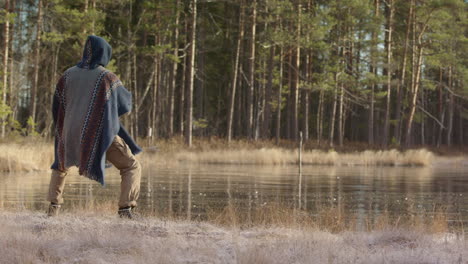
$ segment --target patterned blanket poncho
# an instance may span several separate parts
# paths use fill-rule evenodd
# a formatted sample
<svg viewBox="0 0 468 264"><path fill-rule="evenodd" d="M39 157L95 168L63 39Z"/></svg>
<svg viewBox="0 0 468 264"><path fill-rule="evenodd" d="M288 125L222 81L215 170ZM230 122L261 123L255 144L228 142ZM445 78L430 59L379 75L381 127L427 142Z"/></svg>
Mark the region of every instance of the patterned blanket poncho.
<svg viewBox="0 0 468 264"><path fill-rule="evenodd" d="M68 69L58 81L53 102L53 117L55 125L55 160L52 165L52 169L63 171L72 166L78 166L80 174L104 184L104 175L106 156L106 152L116 135L120 136L129 146L133 154L141 152L140 148L125 130L119 120L119 116L131 111L131 95L122 84L116 75L104 68L108 63L111 57L111 46L103 39L96 36L88 36L84 50L82 60L75 66Z"/></svg>

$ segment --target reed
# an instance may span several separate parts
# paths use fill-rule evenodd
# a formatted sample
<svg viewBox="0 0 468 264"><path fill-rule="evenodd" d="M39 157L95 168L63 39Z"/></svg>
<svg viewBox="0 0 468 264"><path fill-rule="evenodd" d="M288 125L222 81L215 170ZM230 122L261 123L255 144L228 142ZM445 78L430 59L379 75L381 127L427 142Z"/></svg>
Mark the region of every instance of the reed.
<svg viewBox="0 0 468 264"><path fill-rule="evenodd" d="M153 147L145 143L144 152L137 157L144 163L148 164L177 165L181 163L212 164L244 164L281 166L298 164L298 156L297 149L285 147L275 147L273 143L269 141L254 142L250 141L235 141L228 146L224 140L217 139L195 140L194 147L190 149L186 148L178 137L162 141L158 147ZM443 159L424 149L402 151L396 150L371 150L338 152L334 150L321 150L308 148L302 152L302 165L357 166L429 166ZM48 170L53 160L53 143L40 140L15 143L0 143L0 171L7 172L17 172L41 170ZM451 159L453 164L456 160L459 164L466 162L464 156Z"/></svg>
<svg viewBox="0 0 468 264"><path fill-rule="evenodd" d="M4 143L0 144L0 172L20 172L41 171L49 169L53 161L54 154L53 151L53 145L43 141L37 141L39 142L17 143Z"/></svg>
<svg viewBox="0 0 468 264"><path fill-rule="evenodd" d="M432 153L424 149L418 150L410 150L402 152L396 150L380 151L368 151L349 153L339 153L335 151L326 151L314 150L302 152L302 165L309 165L351 166L428 166L432 164L435 158ZM249 150L245 149L235 150L213 150L197 152L187 151L178 152L174 154L175 161L207 164L241 164L264 165L294 165L298 164L298 153L294 150L272 148L270 149L261 149Z"/></svg>

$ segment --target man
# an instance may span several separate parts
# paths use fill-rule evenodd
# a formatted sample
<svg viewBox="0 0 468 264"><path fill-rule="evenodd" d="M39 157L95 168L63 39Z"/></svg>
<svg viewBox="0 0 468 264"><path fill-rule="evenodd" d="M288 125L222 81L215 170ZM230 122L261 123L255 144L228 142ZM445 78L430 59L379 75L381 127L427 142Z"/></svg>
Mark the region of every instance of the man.
<svg viewBox="0 0 468 264"><path fill-rule="evenodd" d="M115 74L104 68L109 62L111 58L112 48L104 39L96 36L88 36L85 46L82 59L77 65L66 70L57 84L53 102L53 117L55 125L55 160L51 167L52 171L48 199L51 203L48 212L49 217L57 215L63 201L63 192L68 168L76 165L79 169L79 174L83 175L104 185L105 167L106 160L113 164L120 172L122 180L118 214L122 217L133 218L134 212L140 189L141 167L134 155L141 152L140 148L124 129L118 117L131 111L131 95L122 84Z"/></svg>

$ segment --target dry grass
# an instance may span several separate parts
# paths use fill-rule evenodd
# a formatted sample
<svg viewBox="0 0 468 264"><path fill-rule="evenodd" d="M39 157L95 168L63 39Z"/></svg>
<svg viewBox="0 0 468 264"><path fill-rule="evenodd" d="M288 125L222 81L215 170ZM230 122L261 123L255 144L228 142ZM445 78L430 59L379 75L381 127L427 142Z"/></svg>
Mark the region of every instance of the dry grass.
<svg viewBox="0 0 468 264"><path fill-rule="evenodd" d="M43 214L26 211L14 212L0 210L0 245L1 263L186 263L266 263L270 264L281 263L465 263L468 256L468 246L464 238L448 233L440 233L430 234L417 230L402 228L364 232L345 231L333 233L315 228L289 227L257 227L245 228L221 227L207 223L163 220L152 218L146 218L136 221L122 220L113 215L80 215L67 213L56 218L45 218Z"/></svg>
<svg viewBox="0 0 468 264"><path fill-rule="evenodd" d="M401 152L396 150L380 151L367 151L351 153L339 153L335 151L322 151L316 150L302 152L302 165L309 165L357 166L427 166L432 164L435 158L433 154L426 150L422 149L420 150L409 150L405 152ZM250 150L246 149L234 150L214 150L198 152L183 151L173 154L176 161L183 162L187 162L209 164L244 164L267 165L295 165L299 163L298 152L293 150L273 148L271 149L260 149Z"/></svg>
<svg viewBox="0 0 468 264"><path fill-rule="evenodd" d="M246 208L232 204L220 209L205 208L207 213L201 216L193 215L191 221L203 222L226 228L246 229L253 228L290 228L308 230L320 230L332 233L363 231L369 232L374 231L386 231L396 229L402 229L415 230L427 234L450 233L465 236L463 221L449 220L448 211L442 207L435 207L431 210L426 212L420 211L397 216L387 211L383 211L376 216L354 214L345 211L344 207L320 205L308 210L294 208L290 205L272 202L246 210ZM87 217L108 217L116 214L115 200L92 203L73 204L73 207L63 207L63 213ZM173 211L139 211L144 218L153 219L161 219L165 221L184 221L188 219L185 213L179 214ZM19 212L32 209L27 207L16 207L12 203L11 207L0 207L0 211Z"/></svg>
<svg viewBox="0 0 468 264"><path fill-rule="evenodd" d="M139 157L144 163L153 164L176 165L181 162L185 163L214 164L244 164L267 165L293 165L298 164L298 153L296 149L285 147L277 147L270 141L262 141L256 142L239 140L227 145L226 141L218 139L194 140L194 148L188 149L178 137L166 140L158 141L158 147L152 147L147 141L141 141L142 145L146 145L145 150ZM321 150L308 148L302 152L302 165L366 166L428 166L444 159L435 156L432 152L424 149L402 151L394 150L368 150L352 152L348 150L340 153L333 150ZM18 143L0 143L0 171L23 171L48 170L53 158L53 143L40 140L28 140ZM451 158L451 164L455 160L461 164L467 161L463 156L455 159ZM281 146L289 146L283 142Z"/></svg>
<svg viewBox="0 0 468 264"><path fill-rule="evenodd" d="M54 157L53 143L49 143L42 141L37 142L19 143L6 143L0 144L0 172L26 172L44 170L49 169Z"/></svg>
<svg viewBox="0 0 468 264"><path fill-rule="evenodd" d="M437 209L433 211L411 215L393 216L387 211L382 212L378 217L374 218L367 216L359 220L357 215L350 214L345 212L344 208L333 206L330 207L322 206L316 209L313 214L307 211L292 208L282 205L273 203L268 205L255 208L250 214L246 214L243 209L233 206L227 206L223 210L209 212L206 221L215 225L232 228L248 228L257 227L268 228L277 227L322 230L333 233L361 231L381 231L397 229L402 229L416 230L430 234L445 233L449 232L458 234L464 237L463 221L449 223L448 217L446 211L442 209ZM171 217L170 220L177 220L177 218Z"/></svg>

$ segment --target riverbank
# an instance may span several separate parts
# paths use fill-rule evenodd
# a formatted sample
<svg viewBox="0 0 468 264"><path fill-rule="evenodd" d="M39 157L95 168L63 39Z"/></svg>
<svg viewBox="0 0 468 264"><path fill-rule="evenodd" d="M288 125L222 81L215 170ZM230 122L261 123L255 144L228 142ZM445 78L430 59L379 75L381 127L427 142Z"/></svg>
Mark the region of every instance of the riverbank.
<svg viewBox="0 0 468 264"><path fill-rule="evenodd" d="M251 142L243 141L236 141L229 145L223 140L215 139L199 140L195 141L194 147L189 149L178 139L159 141L157 146L153 146L150 142L142 141L145 151L138 157L141 161L150 164L169 166L176 166L180 163L207 164L269 165L277 166L298 164L298 150L284 143L279 147L268 141ZM430 166L434 164L443 164L451 166L466 166L468 162L465 155L455 152L455 155L437 155L426 149L414 149L402 151L396 149L386 150L360 150L352 151L345 149L340 152L333 149L314 149L307 145L302 152L302 165L358 166ZM16 142L4 142L0 144L0 171L10 172L45 171L49 169L53 159L53 143L43 140L24 139Z"/></svg>
<svg viewBox="0 0 468 264"><path fill-rule="evenodd" d="M46 218L42 212L0 210L0 251L2 263L234 263L465 263L468 258L468 246L465 240L449 233L440 233L428 234L421 231L394 229L366 232L347 232L333 233L312 228L256 227L245 229L223 227L201 222L177 221L169 221L152 218L145 218L135 221L123 220L113 215L73 214L67 213L55 218Z"/></svg>

